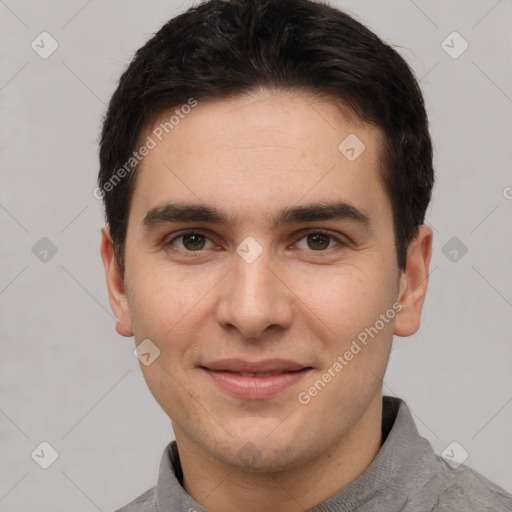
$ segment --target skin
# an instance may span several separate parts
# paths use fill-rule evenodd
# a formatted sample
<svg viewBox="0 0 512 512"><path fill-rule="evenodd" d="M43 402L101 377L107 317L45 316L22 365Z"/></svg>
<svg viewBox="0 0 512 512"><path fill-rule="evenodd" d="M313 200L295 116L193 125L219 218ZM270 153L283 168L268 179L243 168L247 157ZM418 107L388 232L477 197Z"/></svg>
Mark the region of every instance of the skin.
<svg viewBox="0 0 512 512"><path fill-rule="evenodd" d="M380 130L326 100L290 92L262 90L230 99L201 101L143 160L134 191L127 230L125 275L120 275L107 225L103 230L101 247L111 306L118 320L116 328L122 336L134 336L137 343L149 338L162 352L150 366L140 365L152 394L172 421L184 474L184 488L195 500L213 512L280 510L284 512L309 509L352 482L369 466L381 446L382 384L394 335L409 336L417 331L427 287L433 231L423 224L409 248L406 271L398 270L390 202L379 178L378 161L383 139ZM296 384L265 400L239 399L220 389L200 367L204 362L234 357L252 361L273 358L292 360L313 368ZM281 208L332 200L347 202L368 214L371 230L351 219L300 222L276 226L270 219ZM185 201L216 206L234 219L228 226L199 222L166 223L147 230L141 223L150 208L169 202ZM402 310L305 406L297 400L298 393L309 389L347 350L357 335L375 323L398 300ZM353 132L367 147L353 163L343 156L337 146ZM262 247L262 254L250 264L237 254L236 247L249 235ZM181 230L194 228L204 236L200 250L179 236ZM309 233L318 229L329 230L335 238L320 238L321 249Z"/></svg>

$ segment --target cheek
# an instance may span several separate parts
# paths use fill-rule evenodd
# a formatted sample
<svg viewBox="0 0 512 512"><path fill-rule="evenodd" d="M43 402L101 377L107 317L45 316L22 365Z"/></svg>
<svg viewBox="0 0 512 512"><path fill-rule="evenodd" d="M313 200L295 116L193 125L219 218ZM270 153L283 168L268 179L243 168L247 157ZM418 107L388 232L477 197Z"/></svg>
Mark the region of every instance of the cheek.
<svg viewBox="0 0 512 512"><path fill-rule="evenodd" d="M129 278L129 303L136 339L142 337L158 340L164 345L168 336L172 335L174 331L183 329L190 319L204 307L203 301L208 294L215 282L212 276L207 271L200 275L196 272L180 270L179 272L169 266L159 265L147 265L139 264Z"/></svg>
<svg viewBox="0 0 512 512"><path fill-rule="evenodd" d="M322 329L330 340L330 344L342 348L347 341L374 324L393 304L396 291L391 281L381 269L377 270L370 265L351 265L338 268L327 273L304 277L296 276L294 290L302 303L306 306L303 314L317 319L317 328Z"/></svg>

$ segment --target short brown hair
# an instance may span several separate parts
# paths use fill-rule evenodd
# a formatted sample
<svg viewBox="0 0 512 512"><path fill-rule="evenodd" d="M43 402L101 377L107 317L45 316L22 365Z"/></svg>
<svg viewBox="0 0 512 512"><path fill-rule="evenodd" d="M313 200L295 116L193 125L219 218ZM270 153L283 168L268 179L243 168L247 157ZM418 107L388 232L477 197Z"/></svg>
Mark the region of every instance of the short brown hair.
<svg viewBox="0 0 512 512"><path fill-rule="evenodd" d="M190 9L167 22L134 56L111 99L103 124L100 145L100 166L98 182L105 205L105 211L120 268L124 271L124 250L131 196L134 188L137 165L125 178L112 181L118 170L128 162L142 133L159 114L195 99L229 97L263 87L300 90L316 93L326 93L348 106L363 120L382 128L386 142L383 156L382 181L392 206L398 267L405 268L408 247L424 220L434 182L431 141L423 98L418 84L408 65L398 53L367 28L346 13L322 3L306 0L210 0Z"/></svg>

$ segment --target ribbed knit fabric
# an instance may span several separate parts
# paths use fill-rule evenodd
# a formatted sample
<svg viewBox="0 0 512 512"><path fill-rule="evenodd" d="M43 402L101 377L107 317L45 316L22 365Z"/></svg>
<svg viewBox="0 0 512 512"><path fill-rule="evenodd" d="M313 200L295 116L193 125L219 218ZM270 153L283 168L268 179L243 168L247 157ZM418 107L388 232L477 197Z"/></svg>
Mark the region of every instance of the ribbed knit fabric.
<svg viewBox="0 0 512 512"><path fill-rule="evenodd" d="M430 443L419 434L407 405L403 400L393 397L383 397L383 433L385 440L379 452L368 468L350 484L306 512L512 512L512 495L488 480L469 467L462 465L454 469L435 453ZM157 485L117 512L210 512L191 498L181 486L182 474L176 442L172 441L165 449L161 461Z"/></svg>

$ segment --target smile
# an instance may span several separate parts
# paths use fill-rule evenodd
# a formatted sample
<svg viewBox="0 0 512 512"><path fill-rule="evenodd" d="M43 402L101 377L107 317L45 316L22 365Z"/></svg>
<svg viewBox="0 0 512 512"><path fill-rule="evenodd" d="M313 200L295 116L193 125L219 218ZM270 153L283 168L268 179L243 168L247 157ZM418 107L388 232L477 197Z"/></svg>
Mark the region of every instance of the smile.
<svg viewBox="0 0 512 512"><path fill-rule="evenodd" d="M225 360L216 362L200 367L209 377L218 388L238 398L247 399L262 399L269 398L280 393L297 384L313 368L304 366L294 362L282 360L271 360L255 363L238 360Z"/></svg>

